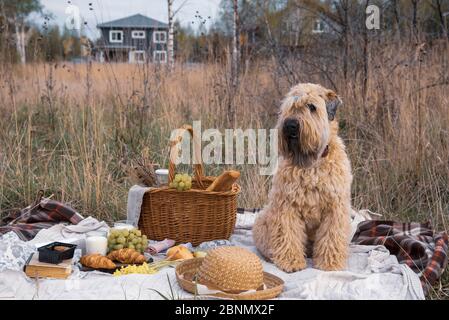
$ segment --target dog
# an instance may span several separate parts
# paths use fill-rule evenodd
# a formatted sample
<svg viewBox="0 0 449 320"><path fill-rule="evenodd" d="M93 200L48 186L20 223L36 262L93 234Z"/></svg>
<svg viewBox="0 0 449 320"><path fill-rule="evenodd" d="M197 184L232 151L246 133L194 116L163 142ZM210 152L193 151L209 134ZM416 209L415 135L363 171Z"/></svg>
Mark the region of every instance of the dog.
<svg viewBox="0 0 449 320"><path fill-rule="evenodd" d="M253 238L256 246L262 255L286 272L293 272L306 268L306 260L307 248L312 246L313 266L319 269L328 271L344 269L347 261L349 244L352 176L350 163L342 140L338 135L338 124L335 118L337 109L342 102L335 92L316 84L302 83L293 87L282 102L277 126L279 138L279 157L278 166L274 174L267 205L257 216L253 229Z"/></svg>

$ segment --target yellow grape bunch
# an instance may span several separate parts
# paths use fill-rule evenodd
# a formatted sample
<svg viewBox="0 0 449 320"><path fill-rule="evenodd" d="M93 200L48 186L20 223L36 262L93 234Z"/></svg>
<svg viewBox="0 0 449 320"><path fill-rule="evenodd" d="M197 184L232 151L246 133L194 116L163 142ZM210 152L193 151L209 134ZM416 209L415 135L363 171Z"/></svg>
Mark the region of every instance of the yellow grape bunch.
<svg viewBox="0 0 449 320"><path fill-rule="evenodd" d="M179 191L183 191L190 190L192 186L192 177L185 173L183 174L180 173L176 174L174 179L169 185L170 188L173 188L178 190Z"/></svg>
<svg viewBox="0 0 449 320"><path fill-rule="evenodd" d="M111 229L108 238L108 247L109 251L117 250L125 248L129 248L134 249L142 254L148 245L148 240L146 235L142 235L141 231L135 228L130 230L126 229Z"/></svg>

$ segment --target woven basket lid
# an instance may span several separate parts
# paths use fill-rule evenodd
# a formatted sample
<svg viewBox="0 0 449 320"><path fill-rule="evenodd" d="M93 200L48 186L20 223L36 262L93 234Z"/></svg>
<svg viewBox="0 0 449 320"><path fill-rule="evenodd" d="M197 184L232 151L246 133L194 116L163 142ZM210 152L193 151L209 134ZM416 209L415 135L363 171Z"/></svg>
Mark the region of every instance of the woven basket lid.
<svg viewBox="0 0 449 320"><path fill-rule="evenodd" d="M244 248L228 246L224 246L209 251L199 269L197 275L198 282L211 288L215 288L225 292L238 292L252 290L262 289L264 277L262 264L259 258L253 253Z"/></svg>

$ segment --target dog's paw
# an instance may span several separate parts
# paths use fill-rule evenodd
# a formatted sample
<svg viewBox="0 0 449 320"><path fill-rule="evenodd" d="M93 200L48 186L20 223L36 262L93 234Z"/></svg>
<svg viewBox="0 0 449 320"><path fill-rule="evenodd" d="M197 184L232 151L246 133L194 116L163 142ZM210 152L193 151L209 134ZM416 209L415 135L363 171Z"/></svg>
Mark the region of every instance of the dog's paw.
<svg viewBox="0 0 449 320"><path fill-rule="evenodd" d="M300 259L296 258L298 259L273 259L274 264L280 269L284 271L285 272L289 273L305 269L307 265L305 259Z"/></svg>

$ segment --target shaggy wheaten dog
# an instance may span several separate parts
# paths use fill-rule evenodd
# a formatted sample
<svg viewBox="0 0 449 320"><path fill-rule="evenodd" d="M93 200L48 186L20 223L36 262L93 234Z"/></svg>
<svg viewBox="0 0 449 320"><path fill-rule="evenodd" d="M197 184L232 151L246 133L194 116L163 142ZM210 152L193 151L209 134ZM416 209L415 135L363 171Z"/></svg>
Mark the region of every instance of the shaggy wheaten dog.
<svg viewBox="0 0 449 320"><path fill-rule="evenodd" d="M345 268L348 253L350 205L350 190L352 179L350 163L345 151L345 147L338 133L338 123L334 120L337 107L341 102L335 93L319 85L306 83L293 87L283 102L281 107L278 125L280 152L279 164L273 180L268 203L256 220L253 230L253 235L256 246L264 256L273 261L278 267L287 272L297 271L306 267L306 256L308 245L313 243L313 262L315 267L324 270L340 270Z"/></svg>

